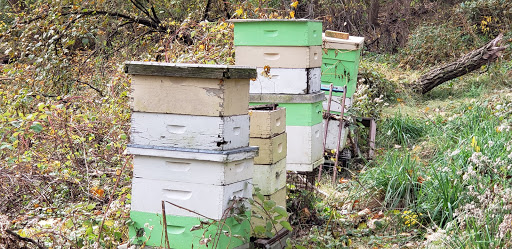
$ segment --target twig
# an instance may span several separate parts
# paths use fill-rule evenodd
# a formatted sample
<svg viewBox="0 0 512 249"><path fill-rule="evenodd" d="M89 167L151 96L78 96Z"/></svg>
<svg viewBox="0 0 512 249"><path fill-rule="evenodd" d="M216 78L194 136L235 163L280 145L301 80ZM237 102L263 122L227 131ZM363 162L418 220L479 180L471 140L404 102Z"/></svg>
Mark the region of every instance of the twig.
<svg viewBox="0 0 512 249"><path fill-rule="evenodd" d="M34 244L35 245L40 249L46 249L46 247L44 246L32 239L31 238L23 237L12 231L13 230L6 229L5 231L9 234L13 236L18 240Z"/></svg>
<svg viewBox="0 0 512 249"><path fill-rule="evenodd" d="M165 208L165 201L162 201L161 203L162 207L163 223L163 232L165 235L165 242L167 249L170 249L169 238L168 240L167 224Z"/></svg>
<svg viewBox="0 0 512 249"><path fill-rule="evenodd" d="M117 176L116 181L111 194L109 202L106 208L102 222L99 229L98 237L96 243L96 249L100 248L99 247L99 243L101 236L101 235L105 221L106 220L109 208L114 198L115 192L117 188L120 178L123 173L125 168L128 163L128 160L126 160L125 163L124 163L119 175Z"/></svg>
<svg viewBox="0 0 512 249"><path fill-rule="evenodd" d="M167 203L174 206L187 211L200 216L207 219L212 220L216 220L212 218L210 218L201 214L197 212L186 208L170 202L168 201L164 201Z"/></svg>

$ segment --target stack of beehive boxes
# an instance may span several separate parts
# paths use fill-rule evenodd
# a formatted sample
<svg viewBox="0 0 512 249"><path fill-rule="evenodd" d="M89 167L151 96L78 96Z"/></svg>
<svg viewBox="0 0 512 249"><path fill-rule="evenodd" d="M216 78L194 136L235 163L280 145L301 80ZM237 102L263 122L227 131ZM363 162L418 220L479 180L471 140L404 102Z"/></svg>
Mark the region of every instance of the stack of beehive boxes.
<svg viewBox="0 0 512 249"><path fill-rule="evenodd" d="M234 24L235 64L257 67L258 77L250 83L250 104L277 103L286 109L287 155L287 170L298 171L311 171L323 162L323 157L322 145L323 141L322 122L322 102L325 98L320 88L321 66L322 22L310 20L284 20L280 19L258 20L233 20Z"/></svg>
<svg viewBox="0 0 512 249"><path fill-rule="evenodd" d="M278 205L286 208L286 167L287 139L285 130L286 112L284 108L278 108L274 110L269 110L254 108L249 109L250 121L250 146L259 146L259 155L254 158L254 168L253 181L254 187L260 189L259 193L263 195L266 200L273 200ZM269 217L262 212L260 207L253 207L253 213L257 214L258 218L252 217L251 221L252 227L261 226L265 227L267 222L274 217ZM265 235L252 232L254 237L264 237ZM279 223L275 225L279 231L282 227ZM255 195L254 200L261 202Z"/></svg>
<svg viewBox="0 0 512 249"><path fill-rule="evenodd" d="M344 86L348 87L347 88L345 106L345 111L350 108L357 85L357 79L360 54L364 44L364 37L351 36L347 39L328 37L323 34L322 71L322 89L328 96L330 84L333 84L332 98L330 112L336 114L340 114ZM336 149L338 141L339 122L331 119L329 122L326 145L326 149ZM344 128L341 139L341 147L345 145L348 132ZM324 101L323 106L324 110L327 110L327 101Z"/></svg>
<svg viewBox="0 0 512 249"><path fill-rule="evenodd" d="M247 245L250 234L250 222L247 218L240 223L230 216L230 209L240 207L241 202L233 206L237 197L250 198L252 194L253 159L257 152L257 147L249 147L249 118L248 111L249 79L255 77L257 71L253 68L231 66L159 63L143 62L126 62L126 72L132 76L132 124L131 143L128 147L128 152L134 155L134 171L132 195L130 236L135 243L158 247L165 246L165 231L172 248L206 248L205 241L210 248L214 243L219 248L234 248ZM165 204L166 224L163 223L163 213L162 200ZM221 228L215 221L225 221ZM200 223L206 219L209 223ZM249 216L247 211L242 214Z"/></svg>

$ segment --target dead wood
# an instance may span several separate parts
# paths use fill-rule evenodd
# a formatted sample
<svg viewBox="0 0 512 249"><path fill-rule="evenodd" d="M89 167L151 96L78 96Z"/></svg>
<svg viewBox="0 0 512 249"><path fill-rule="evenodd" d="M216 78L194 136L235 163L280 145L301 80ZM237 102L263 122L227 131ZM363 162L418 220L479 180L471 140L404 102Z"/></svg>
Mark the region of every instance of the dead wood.
<svg viewBox="0 0 512 249"><path fill-rule="evenodd" d="M481 68L483 65L491 63L497 59L501 55L501 51L505 50L508 47L500 45L504 34L500 34L494 39L482 47L466 54L454 62L443 65L432 70L426 73L419 78L415 87L415 90L423 94L427 93L442 83L461 76Z"/></svg>

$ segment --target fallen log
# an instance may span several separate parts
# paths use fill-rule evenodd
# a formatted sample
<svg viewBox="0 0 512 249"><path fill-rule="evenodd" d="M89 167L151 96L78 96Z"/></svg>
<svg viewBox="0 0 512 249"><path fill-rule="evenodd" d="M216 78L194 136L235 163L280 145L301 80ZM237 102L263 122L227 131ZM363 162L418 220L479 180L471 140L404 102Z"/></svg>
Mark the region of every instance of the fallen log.
<svg viewBox="0 0 512 249"><path fill-rule="evenodd" d="M500 34L494 39L482 47L466 54L454 62L446 64L429 71L421 76L414 87L417 92L421 92L423 94L427 93L442 83L469 73L480 68L484 65L493 62L501 55L501 51L505 50L509 46L500 46L504 34Z"/></svg>

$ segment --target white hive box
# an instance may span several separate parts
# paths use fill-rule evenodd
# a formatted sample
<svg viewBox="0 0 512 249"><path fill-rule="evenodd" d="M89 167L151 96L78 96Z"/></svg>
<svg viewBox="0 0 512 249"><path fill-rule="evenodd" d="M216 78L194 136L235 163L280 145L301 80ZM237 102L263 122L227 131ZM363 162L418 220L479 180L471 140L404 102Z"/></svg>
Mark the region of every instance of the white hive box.
<svg viewBox="0 0 512 249"><path fill-rule="evenodd" d="M285 158L275 163L268 165L254 165L253 176L253 181L254 187L260 188L260 193L264 195L270 195L274 193L278 190L284 188L286 185L286 158Z"/></svg>
<svg viewBox="0 0 512 249"><path fill-rule="evenodd" d="M336 112L340 113L341 112L341 108L342 96L332 96L331 104L330 109L331 112ZM352 103L352 98L346 98L345 101L345 112L351 107ZM327 110L328 106L328 95L326 95L327 100L326 100L322 103L323 105L323 109L326 110Z"/></svg>
<svg viewBox="0 0 512 249"><path fill-rule="evenodd" d="M330 49L351 50L361 50L364 44L364 37L350 36L349 35L349 39L343 39L328 37L325 36L325 34L322 34L323 44L323 48Z"/></svg>
<svg viewBox="0 0 512 249"><path fill-rule="evenodd" d="M271 68L312 68L321 67L322 61L322 46L287 46L289 47L281 46L235 46L235 64L254 67L263 67L268 66Z"/></svg>
<svg viewBox="0 0 512 249"><path fill-rule="evenodd" d="M209 116L226 116L247 114L249 87L250 78L256 78L256 69L252 68L236 66L216 65L182 64L147 62L126 62L125 71L132 76L132 107L134 111Z"/></svg>
<svg viewBox="0 0 512 249"><path fill-rule="evenodd" d="M281 160L286 157L287 153L287 136L286 132L271 138L250 138L250 146L259 146L259 155L254 158L254 164L272 164Z"/></svg>
<svg viewBox="0 0 512 249"><path fill-rule="evenodd" d="M254 169L253 164L253 158L246 159L228 162L221 162L197 160L145 156L135 155L133 161L134 166L133 173L133 177L154 180L161 180L177 182L194 183L198 183L208 185L226 185L252 178Z"/></svg>
<svg viewBox="0 0 512 249"><path fill-rule="evenodd" d="M142 145L165 146L199 149L214 150L227 150L249 146L249 115L242 115L223 117L184 115L171 114L149 113L134 112L132 114L131 143Z"/></svg>
<svg viewBox="0 0 512 249"><path fill-rule="evenodd" d="M250 137L257 138L269 138L274 136L278 134L284 133L286 129L286 109L278 107L276 110L249 110L250 122Z"/></svg>
<svg viewBox="0 0 512 249"><path fill-rule="evenodd" d="M227 162L238 161L255 157L258 153L258 147L247 147L223 151L205 150L181 148L170 147L148 146L133 144L129 144L127 147L127 153L130 154L142 156L146 156L170 158L208 161L217 162Z"/></svg>
<svg viewBox="0 0 512 249"><path fill-rule="evenodd" d="M311 126L287 126L288 141L287 170L294 171L311 171L323 162L323 124L321 123Z"/></svg>
<svg viewBox="0 0 512 249"><path fill-rule="evenodd" d="M251 180L246 180L222 186L192 183L176 182L138 178L134 178L132 184L132 199L131 210L136 211L152 213L162 213L162 208L161 201L167 201L203 215L209 218L217 220L223 218L223 213L229 206L229 202L234 197L250 198L252 195L252 185ZM171 215L193 217L202 217L199 215L166 203L166 214Z"/></svg>
<svg viewBox="0 0 512 249"><path fill-rule="evenodd" d="M321 81L321 68L271 68L266 71L262 68L257 68L258 76L255 80L251 80L250 87L250 93L266 93L299 94L306 94L318 92L320 91Z"/></svg>
<svg viewBox="0 0 512 249"><path fill-rule="evenodd" d="M337 149L338 140L339 126L340 124L338 120L329 120L329 124L327 134L326 145L326 149L335 150ZM343 127L342 131L340 143L340 151L343 149L347 141L348 133L348 129ZM324 119L323 124L324 125L323 129L325 130L325 125L326 119Z"/></svg>
<svg viewBox="0 0 512 249"><path fill-rule="evenodd" d="M286 198L287 196L286 187L284 187L274 193L270 195L265 195L264 198L266 200L271 200L275 201L276 205L286 208ZM265 226L267 222L269 219L269 217L263 213L260 209L256 209L253 205L252 209L252 213L258 214L259 215L263 217L263 219L254 217L255 216L251 217L251 225L252 227L259 226ZM283 228L279 223L275 224L277 231L281 230ZM262 202L255 196L253 196L253 199L259 202ZM257 235L253 233L253 236L260 237L263 235ZM272 229L275 233L274 229Z"/></svg>

